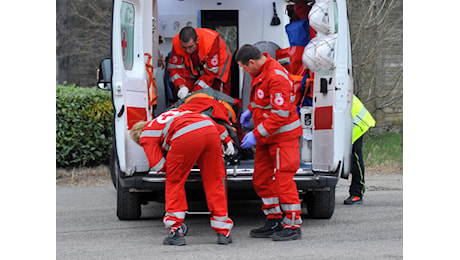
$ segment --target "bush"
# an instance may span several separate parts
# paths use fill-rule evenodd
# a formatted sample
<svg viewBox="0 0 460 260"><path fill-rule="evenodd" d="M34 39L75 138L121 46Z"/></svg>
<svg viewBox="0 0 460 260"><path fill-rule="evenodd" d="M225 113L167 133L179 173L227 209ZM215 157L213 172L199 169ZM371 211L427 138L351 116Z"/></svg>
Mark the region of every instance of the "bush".
<svg viewBox="0 0 460 260"><path fill-rule="evenodd" d="M93 166L103 164L108 164L112 142L112 135L113 129L112 124L113 110L111 100L110 92L101 90L97 88L84 88L73 85L63 86L57 84L56 91L56 167L72 167Z"/></svg>

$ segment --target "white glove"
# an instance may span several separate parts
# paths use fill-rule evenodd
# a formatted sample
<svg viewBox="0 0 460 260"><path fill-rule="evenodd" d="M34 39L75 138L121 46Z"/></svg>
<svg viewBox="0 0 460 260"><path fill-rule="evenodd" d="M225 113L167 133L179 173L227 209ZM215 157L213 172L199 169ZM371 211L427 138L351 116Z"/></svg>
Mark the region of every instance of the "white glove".
<svg viewBox="0 0 460 260"><path fill-rule="evenodd" d="M235 150L232 142L231 141L226 144L227 145L227 149L224 151L224 155L231 155L235 154Z"/></svg>
<svg viewBox="0 0 460 260"><path fill-rule="evenodd" d="M178 92L177 95L180 99L183 99L188 95L189 91L187 87L181 87Z"/></svg>

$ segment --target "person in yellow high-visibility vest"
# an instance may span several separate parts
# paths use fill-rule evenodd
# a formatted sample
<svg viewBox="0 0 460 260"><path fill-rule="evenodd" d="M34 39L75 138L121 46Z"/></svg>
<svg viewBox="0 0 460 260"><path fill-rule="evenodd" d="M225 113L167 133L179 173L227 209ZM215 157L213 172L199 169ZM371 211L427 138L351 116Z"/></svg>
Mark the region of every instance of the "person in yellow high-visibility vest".
<svg viewBox="0 0 460 260"><path fill-rule="evenodd" d="M352 158L351 171L352 177L351 184L349 190L350 195L344 202L345 205L362 204L363 202L363 197L365 190L365 184L364 175L365 171L362 153L363 136L369 128L374 127L376 122L368 110L364 106L360 100L355 96L353 96L352 113L353 120L352 151Z"/></svg>

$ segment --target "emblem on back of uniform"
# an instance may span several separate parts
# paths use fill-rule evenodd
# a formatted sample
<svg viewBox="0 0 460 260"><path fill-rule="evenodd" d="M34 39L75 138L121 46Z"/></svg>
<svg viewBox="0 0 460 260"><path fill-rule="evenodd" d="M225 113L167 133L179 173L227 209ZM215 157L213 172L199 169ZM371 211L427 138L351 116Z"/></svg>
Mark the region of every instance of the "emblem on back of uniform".
<svg viewBox="0 0 460 260"><path fill-rule="evenodd" d="M276 105L281 106L284 104L284 99L281 93L275 93L275 95L274 100L273 100Z"/></svg>
<svg viewBox="0 0 460 260"><path fill-rule="evenodd" d="M264 97L264 93L262 89L258 89L257 92L257 96L260 100L261 99Z"/></svg>
<svg viewBox="0 0 460 260"><path fill-rule="evenodd" d="M158 123L163 124L167 123L169 121L175 117L181 111L173 110L169 110L171 111L167 111L161 114L155 119Z"/></svg>

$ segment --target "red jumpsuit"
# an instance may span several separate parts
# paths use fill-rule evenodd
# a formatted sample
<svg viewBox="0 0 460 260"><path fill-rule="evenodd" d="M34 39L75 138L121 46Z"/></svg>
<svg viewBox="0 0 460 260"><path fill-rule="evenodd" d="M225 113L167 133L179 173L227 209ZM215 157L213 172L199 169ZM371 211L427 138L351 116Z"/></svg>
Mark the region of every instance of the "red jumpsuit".
<svg viewBox="0 0 460 260"><path fill-rule="evenodd" d="M248 108L252 113L255 127L253 133L257 140L254 168L253 183L256 192L262 199L262 208L268 219L275 218L282 218L284 211L285 215L283 220L285 228L299 228L302 222L300 215L301 207L297 187L293 178L300 165L299 138L302 133L300 122L294 103L295 95L292 81L285 68L267 54L263 53L268 58L256 74L252 76L250 103Z"/></svg>
<svg viewBox="0 0 460 260"><path fill-rule="evenodd" d="M151 168L156 171L166 171L165 207L166 213L163 219L166 228L173 232L182 225L187 208L187 203L184 185L192 167L196 162L200 169L208 207L211 214L211 227L217 232L228 236L233 225L233 221L228 216L227 201L225 187L226 173L222 157L221 136L228 141L230 137L219 133L213 120L197 113L180 109L173 109L163 113L153 120L149 122L143 130L139 141L147 156Z"/></svg>
<svg viewBox="0 0 460 260"><path fill-rule="evenodd" d="M173 45L171 58L169 59L168 70L172 81L175 86L183 85L187 86L190 92L205 88L212 88L221 92L221 83L223 83L222 92L228 95L231 94L230 76L231 58L231 54L229 49L218 33L212 30L204 28L194 28L199 39L198 43L197 50L193 55L187 54L180 44L179 34L173 38Z"/></svg>

